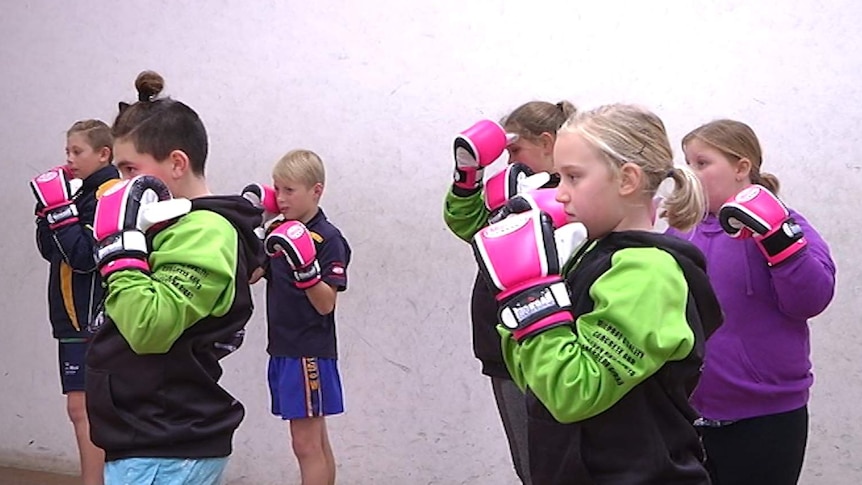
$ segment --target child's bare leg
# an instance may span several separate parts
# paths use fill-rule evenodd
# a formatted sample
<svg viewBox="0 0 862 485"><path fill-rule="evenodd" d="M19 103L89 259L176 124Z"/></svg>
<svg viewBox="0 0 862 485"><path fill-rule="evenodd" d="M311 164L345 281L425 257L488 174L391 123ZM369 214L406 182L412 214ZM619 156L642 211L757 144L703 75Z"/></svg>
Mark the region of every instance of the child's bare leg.
<svg viewBox="0 0 862 485"><path fill-rule="evenodd" d="M328 431L324 420L322 428L322 435L324 455L325 455L327 462L327 467L329 471L329 478L328 485L335 485L336 469L336 465L333 452L331 446L328 436Z"/></svg>
<svg viewBox="0 0 862 485"><path fill-rule="evenodd" d="M323 437L325 430L325 422L323 416L290 420L290 426L293 451L299 462L302 485L330 485L330 474L328 461L324 449Z"/></svg>
<svg viewBox="0 0 862 485"><path fill-rule="evenodd" d="M81 391L72 391L67 394L67 412L74 427L80 458L82 479L84 485L103 485L104 463L104 452L93 444L90 437L86 406L85 393Z"/></svg>

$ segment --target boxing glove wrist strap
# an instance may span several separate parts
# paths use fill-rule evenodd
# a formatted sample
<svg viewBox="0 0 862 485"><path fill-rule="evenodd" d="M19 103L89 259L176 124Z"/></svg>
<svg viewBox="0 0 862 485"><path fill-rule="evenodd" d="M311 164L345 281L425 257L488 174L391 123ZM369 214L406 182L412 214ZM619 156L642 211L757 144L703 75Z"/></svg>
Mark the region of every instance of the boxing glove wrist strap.
<svg viewBox="0 0 862 485"><path fill-rule="evenodd" d="M766 257L770 266L780 263L794 254L806 246L801 228L793 218L789 218L777 228L775 230L761 238L756 238L756 242Z"/></svg>
<svg viewBox="0 0 862 485"><path fill-rule="evenodd" d="M59 205L45 209L42 212L51 229L56 229L77 222L79 214L76 205L70 202L68 203Z"/></svg>
<svg viewBox="0 0 862 485"><path fill-rule="evenodd" d="M121 258L114 259L104 264L100 265L99 270L104 280L107 279L109 275L117 271L131 269L141 271L148 274L150 270L148 260L135 257L128 258L126 257L119 257Z"/></svg>
<svg viewBox="0 0 862 485"><path fill-rule="evenodd" d="M469 197L474 195L480 192L484 186L481 182L476 185L472 187L467 187L460 185L456 183L452 185L452 192L455 196L462 197Z"/></svg>
<svg viewBox="0 0 862 485"><path fill-rule="evenodd" d="M112 261L124 258L141 260L146 261L148 254L147 245L145 236L142 232L135 230L126 230L107 237L99 242L95 249L95 258L101 271ZM113 263L112 267L118 266ZM113 269L109 272L117 270Z"/></svg>
<svg viewBox="0 0 862 485"><path fill-rule="evenodd" d="M526 338L537 334L554 327L569 324L573 321L571 313L571 301L567 286L564 282L558 279L555 283L535 285L512 295L502 301L499 313L499 321L507 328L511 330L515 339L519 342Z"/></svg>
<svg viewBox="0 0 862 485"><path fill-rule="evenodd" d="M307 289L321 281L319 263L315 259L314 263L305 268L294 271L294 274L296 282L296 287L300 289Z"/></svg>

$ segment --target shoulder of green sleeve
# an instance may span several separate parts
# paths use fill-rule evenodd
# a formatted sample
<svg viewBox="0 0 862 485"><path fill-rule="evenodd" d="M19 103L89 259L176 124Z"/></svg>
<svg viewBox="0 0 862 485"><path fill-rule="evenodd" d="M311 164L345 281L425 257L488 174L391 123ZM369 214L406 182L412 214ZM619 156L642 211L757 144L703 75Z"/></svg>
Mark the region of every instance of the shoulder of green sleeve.
<svg viewBox="0 0 862 485"><path fill-rule="evenodd" d="M681 268L672 255L666 251L655 247L632 247L618 250L611 255L611 269L614 280L621 279L628 285L638 287L651 288L655 281L662 281L668 279L680 281L685 285L685 279ZM623 267L627 271L619 271Z"/></svg>
<svg viewBox="0 0 862 485"><path fill-rule="evenodd" d="M239 236L235 228L224 216L210 210L194 210L157 234L154 239L154 249L151 255L151 262L154 270L162 262L174 264L178 262L203 267L223 267L227 269L235 270L239 251L238 242Z"/></svg>
<svg viewBox="0 0 862 485"><path fill-rule="evenodd" d="M194 233L202 232L207 234L224 236L234 239L238 238L236 230L232 224L223 216L213 211L207 210L195 210L185 215L170 226L164 232L171 234Z"/></svg>
<svg viewBox="0 0 862 485"><path fill-rule="evenodd" d="M658 308L667 309L669 305L679 306L684 314L688 291L688 285L681 268L670 253L655 247L633 247L618 250L611 255L609 268L592 283L589 290L591 298L597 308L609 302L616 306L627 307L629 312L634 312L645 321L651 321L655 318L652 313ZM629 301L637 295L649 295L648 301Z"/></svg>

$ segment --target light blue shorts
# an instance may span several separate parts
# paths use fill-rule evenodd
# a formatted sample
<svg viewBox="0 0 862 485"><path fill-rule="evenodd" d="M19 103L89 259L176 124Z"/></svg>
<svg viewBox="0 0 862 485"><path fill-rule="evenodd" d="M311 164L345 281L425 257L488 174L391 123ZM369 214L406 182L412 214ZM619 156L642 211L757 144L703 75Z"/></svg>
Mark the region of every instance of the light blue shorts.
<svg viewBox="0 0 862 485"><path fill-rule="evenodd" d="M228 460L227 456L218 458L189 459L177 458L128 458L106 462L104 470L105 485L183 485L187 484L204 485L217 485L221 483L222 475Z"/></svg>

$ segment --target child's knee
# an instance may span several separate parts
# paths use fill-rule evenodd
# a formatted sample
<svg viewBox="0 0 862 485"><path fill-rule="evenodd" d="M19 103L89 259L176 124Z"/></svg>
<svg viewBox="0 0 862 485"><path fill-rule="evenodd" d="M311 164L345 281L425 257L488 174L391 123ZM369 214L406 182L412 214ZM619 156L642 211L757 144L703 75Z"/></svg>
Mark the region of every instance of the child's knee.
<svg viewBox="0 0 862 485"><path fill-rule="evenodd" d="M295 455L299 458L310 458L323 455L324 450L322 421L318 421L319 418L310 418L291 422L292 447Z"/></svg>
<svg viewBox="0 0 862 485"><path fill-rule="evenodd" d="M297 458L302 459L311 458L323 455L323 448L320 442L306 441L294 438L292 442L293 451Z"/></svg>

